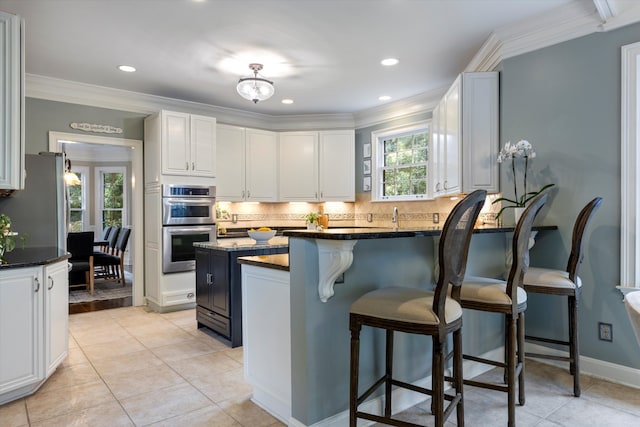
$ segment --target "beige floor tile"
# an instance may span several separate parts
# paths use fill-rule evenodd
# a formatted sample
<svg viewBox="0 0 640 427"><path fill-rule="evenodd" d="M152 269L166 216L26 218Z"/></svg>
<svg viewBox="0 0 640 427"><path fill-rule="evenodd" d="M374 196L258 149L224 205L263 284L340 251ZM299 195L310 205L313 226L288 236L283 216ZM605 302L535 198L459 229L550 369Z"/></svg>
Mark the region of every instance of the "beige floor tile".
<svg viewBox="0 0 640 427"><path fill-rule="evenodd" d="M215 375L201 377L191 380L191 383L202 392L210 399L216 403L219 403L225 400L232 399L237 399L249 396L250 397L252 393L252 387L243 379L243 368L238 368L231 371Z"/></svg>
<svg viewBox="0 0 640 427"><path fill-rule="evenodd" d="M168 364L187 380L190 381L209 377L234 370L243 366L236 361L221 352L217 352L196 357L168 362Z"/></svg>
<svg viewBox="0 0 640 427"><path fill-rule="evenodd" d="M69 348L67 357L63 361L61 365L66 366L71 366L78 365L89 364L89 361L80 347L74 348Z"/></svg>
<svg viewBox="0 0 640 427"><path fill-rule="evenodd" d="M93 366L89 364L80 364L67 366L63 364L59 366L55 372L51 375L40 389L39 393L51 391L62 388L71 386L75 386L87 383L94 383L101 380Z"/></svg>
<svg viewBox="0 0 640 427"><path fill-rule="evenodd" d="M20 399L0 406L0 427L14 427L29 426L26 406L24 399Z"/></svg>
<svg viewBox="0 0 640 427"><path fill-rule="evenodd" d="M108 374L103 375L103 379L117 399L120 400L137 395L147 393L159 389L182 384L186 384L186 381L172 369L165 365L161 365L140 370L124 372L112 375Z"/></svg>
<svg viewBox="0 0 640 427"><path fill-rule="evenodd" d="M114 397L102 381L90 383L66 387L46 392L39 392L31 396L26 399L29 417L31 422L43 421L55 417L89 408L98 404L104 404L115 401Z"/></svg>
<svg viewBox="0 0 640 427"><path fill-rule="evenodd" d="M553 422L560 426L572 427L577 426L586 427L590 426L633 427L640 425L638 417L624 411L616 410L611 410L611 408L589 399L575 398L546 418L547 421Z"/></svg>
<svg viewBox="0 0 640 427"><path fill-rule="evenodd" d="M92 345L118 341L123 338L130 337L130 334L122 327L116 324L112 324L108 325L102 325L94 329L84 330L80 332L73 333L73 337L80 346L84 347Z"/></svg>
<svg viewBox="0 0 640 427"><path fill-rule="evenodd" d="M144 350L145 348L139 341L131 337L123 338L117 341L117 344L110 342L100 344L96 344L82 347L85 354L92 362L99 359L111 358Z"/></svg>
<svg viewBox="0 0 640 427"><path fill-rule="evenodd" d="M134 371L149 368L158 367L164 365L164 362L157 357L148 349L143 349L145 350L106 358L95 359L92 363L94 367L100 375L115 375L122 373Z"/></svg>
<svg viewBox="0 0 640 427"><path fill-rule="evenodd" d="M153 427L181 427L185 426L194 427L242 427L242 425L225 413L222 409L215 405L212 405L207 407L179 416L165 420L152 424Z"/></svg>
<svg viewBox="0 0 640 427"><path fill-rule="evenodd" d="M225 350L224 353L228 356L240 363L243 363L243 348L241 347L236 347L236 348Z"/></svg>
<svg viewBox="0 0 640 427"><path fill-rule="evenodd" d="M152 352L157 356L164 361L174 361L206 354L221 350L222 348L217 349L205 340L195 338L189 335L189 339L179 343L179 345L171 344L153 348Z"/></svg>
<svg viewBox="0 0 640 427"><path fill-rule="evenodd" d="M136 337L152 335L169 332L179 331L184 332L182 329L167 321L159 318L159 320L153 322L138 324L123 326L132 336Z"/></svg>
<svg viewBox="0 0 640 427"><path fill-rule="evenodd" d="M172 329L167 329L163 327L162 331L158 331L148 334L135 336L144 346L150 349L170 345L180 346L184 341L190 341L193 337L185 331L172 325Z"/></svg>
<svg viewBox="0 0 640 427"><path fill-rule="evenodd" d="M640 390L622 385L599 380L593 380L593 384L585 390L584 388L581 397L590 401L595 401L603 405L613 408L622 410L640 417ZM638 425L640 425L639 419Z"/></svg>
<svg viewBox="0 0 640 427"><path fill-rule="evenodd" d="M209 406L213 403L201 393L189 384L184 384L157 390L129 398L119 401L123 406L136 425L145 425L182 415L189 413L195 410Z"/></svg>
<svg viewBox="0 0 640 427"><path fill-rule="evenodd" d="M67 427L71 426L110 427L121 427L134 426L132 421L123 409L117 402L113 401L108 403L102 404L78 411L59 416L38 422L32 423L31 427Z"/></svg>
<svg viewBox="0 0 640 427"><path fill-rule="evenodd" d="M249 397L244 397L242 398L226 400L218 404L225 412L244 426L249 427L261 427L270 426L276 423L278 420L262 409L250 401Z"/></svg>

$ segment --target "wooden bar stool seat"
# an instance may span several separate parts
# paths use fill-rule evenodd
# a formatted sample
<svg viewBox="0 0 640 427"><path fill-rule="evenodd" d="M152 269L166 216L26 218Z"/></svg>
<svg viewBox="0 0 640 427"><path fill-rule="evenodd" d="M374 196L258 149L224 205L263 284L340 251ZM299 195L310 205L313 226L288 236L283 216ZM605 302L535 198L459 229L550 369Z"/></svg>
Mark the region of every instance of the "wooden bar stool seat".
<svg viewBox="0 0 640 427"><path fill-rule="evenodd" d="M583 284L578 274L578 270L583 258L583 241L587 225L603 201L601 197L596 197L587 204L580 212L574 224L571 251L566 270L560 270L536 267L530 267L524 276L523 281L524 288L527 292L550 295L567 296L568 310L568 340L561 340L529 335L525 335L525 340L529 341L550 343L569 347L569 356L562 356L527 352L526 356L531 357L564 361L569 363L569 370L573 378L573 390L574 396L579 397L581 393L579 373L579 354L578 313L579 301Z"/></svg>
<svg viewBox="0 0 640 427"><path fill-rule="evenodd" d="M505 318L505 334L504 339L505 361L492 360L474 355L464 354L463 359L505 369L505 384L467 379L463 380L463 384L507 393L508 419L508 426L515 426L516 422L515 412L516 386L517 381L518 401L521 406L525 403L524 374L524 314L527 307L527 292L520 286L528 261L528 244L534 220L547 200L548 195L544 192L532 200L516 225L512 242L513 262L506 281L482 277L467 277L460 288L450 290L453 296L458 291L461 305L464 309L503 314Z"/></svg>
<svg viewBox="0 0 640 427"><path fill-rule="evenodd" d="M432 397L435 425L441 427L450 414L456 409L458 427L464 425L462 382L462 309L458 301L446 295L449 284L459 288L464 276L470 239L477 217L486 199L486 191L478 190L469 195L455 206L444 225L439 245L439 277L434 291L423 289L396 287L378 289L365 294L353 303L350 310L351 351L350 368L350 427L356 427L358 418L398 426L417 426L392 417L392 387L403 388ZM428 389L395 379L392 373L394 332L401 332L431 336L432 346L432 388ZM385 374L360 395L359 384L360 333L362 326L384 329L386 334ZM453 371L454 392L446 394L444 389L445 347L447 336L453 333L453 350L454 354ZM359 406L375 391L384 385L385 402L382 416L358 410ZM450 402L445 409L445 400Z"/></svg>

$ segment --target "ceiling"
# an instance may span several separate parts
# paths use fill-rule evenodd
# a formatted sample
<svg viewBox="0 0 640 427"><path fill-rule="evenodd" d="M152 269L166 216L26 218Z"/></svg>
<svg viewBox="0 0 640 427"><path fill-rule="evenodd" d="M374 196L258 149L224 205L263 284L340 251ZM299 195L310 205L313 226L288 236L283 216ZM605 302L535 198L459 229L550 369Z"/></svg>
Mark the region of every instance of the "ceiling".
<svg viewBox="0 0 640 427"><path fill-rule="evenodd" d="M388 103L444 88L466 67L490 36L499 29L514 29L572 5L602 17L602 5L628 2L621 0L189 0L0 0L0 10L21 15L26 23L26 70L29 74L270 115L353 113L384 105L377 97L388 94ZM250 76L249 62L264 63L263 76L275 82L276 93L271 99L255 104L240 97L235 88L238 78ZM389 57L399 58L399 65L384 68L379 61ZM136 73L123 73L116 68L123 64L136 66ZM283 98L293 99L292 105L281 104Z"/></svg>

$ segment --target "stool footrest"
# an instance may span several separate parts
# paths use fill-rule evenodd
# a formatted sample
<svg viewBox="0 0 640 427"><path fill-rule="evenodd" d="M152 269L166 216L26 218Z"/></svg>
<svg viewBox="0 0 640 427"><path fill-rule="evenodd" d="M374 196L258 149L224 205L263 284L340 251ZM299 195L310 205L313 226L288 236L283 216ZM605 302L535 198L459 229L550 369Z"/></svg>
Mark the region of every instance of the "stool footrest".
<svg viewBox="0 0 640 427"><path fill-rule="evenodd" d="M570 342L562 340L558 340L533 336L525 335L525 340L529 341L542 342L556 344L568 346L570 345Z"/></svg>
<svg viewBox="0 0 640 427"><path fill-rule="evenodd" d="M463 355L463 359L466 360L470 360L476 362L490 365L503 368L506 368L506 364L503 362L499 362L492 360L479 357L470 355Z"/></svg>
<svg viewBox="0 0 640 427"><path fill-rule="evenodd" d="M569 362L573 361L569 358L571 357L546 354L532 353L527 352L525 355L527 357L540 358L554 360Z"/></svg>

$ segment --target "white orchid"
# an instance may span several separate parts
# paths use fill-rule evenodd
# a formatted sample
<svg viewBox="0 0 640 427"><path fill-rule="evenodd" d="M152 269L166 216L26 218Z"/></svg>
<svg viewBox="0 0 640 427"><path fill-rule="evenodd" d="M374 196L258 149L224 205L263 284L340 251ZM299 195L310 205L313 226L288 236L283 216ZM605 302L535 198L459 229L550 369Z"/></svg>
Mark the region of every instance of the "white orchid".
<svg viewBox="0 0 640 427"><path fill-rule="evenodd" d="M526 140L521 140L514 144L508 141L500 152L497 159L498 163L501 163L505 160L512 160L512 170L514 182L514 199L500 198L496 199L493 203L500 202L508 202L513 204L513 206L503 206L496 216L497 219L506 208L525 207L526 203L546 189L555 184L548 184L538 191L534 192L527 192L527 180L528 164L529 158L535 158L536 154L530 142ZM518 192L516 178L515 161L519 158L524 158L525 163L523 185L524 183L524 194L518 198Z"/></svg>

